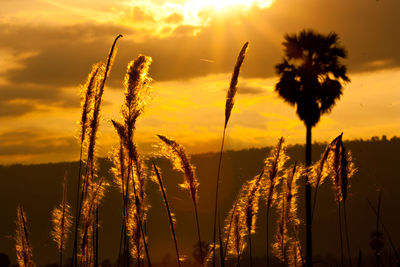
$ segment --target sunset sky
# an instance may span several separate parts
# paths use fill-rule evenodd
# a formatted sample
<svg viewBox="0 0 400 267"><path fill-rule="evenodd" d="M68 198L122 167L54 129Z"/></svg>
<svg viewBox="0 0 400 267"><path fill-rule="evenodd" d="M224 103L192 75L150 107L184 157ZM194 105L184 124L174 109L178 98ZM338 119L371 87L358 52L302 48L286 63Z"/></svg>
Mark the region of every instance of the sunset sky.
<svg viewBox="0 0 400 267"><path fill-rule="evenodd" d="M319 124L313 130L313 141L323 142L333 138L343 131L346 139L400 135L400 0L338 0L332 1L310 0L234 0L230 1L160 0L79 0L0 0L0 164L48 162L78 160L79 148L76 139L80 114L79 87L84 83L92 64L105 60L113 39L119 34L125 36L119 40L117 56L105 91L99 140L98 156L106 156L118 140L109 120L118 119L123 97L122 82L127 64L141 53L153 57L150 75L154 80L151 99L137 126L137 142L142 152L153 152L158 141L155 135L160 133L170 136L185 146L191 154L218 150L223 129L225 98L236 57L243 44L248 40L250 45L239 79L239 89L227 132L226 150L274 145L280 136L285 136L289 144L305 143L305 128L296 115L295 109L282 101L273 90L278 79L273 68L283 58L282 44L285 33L296 33L305 28L311 28L321 33L337 32L348 53L348 58L342 62L348 66L351 82L345 85L344 94L331 113L323 116Z"/></svg>

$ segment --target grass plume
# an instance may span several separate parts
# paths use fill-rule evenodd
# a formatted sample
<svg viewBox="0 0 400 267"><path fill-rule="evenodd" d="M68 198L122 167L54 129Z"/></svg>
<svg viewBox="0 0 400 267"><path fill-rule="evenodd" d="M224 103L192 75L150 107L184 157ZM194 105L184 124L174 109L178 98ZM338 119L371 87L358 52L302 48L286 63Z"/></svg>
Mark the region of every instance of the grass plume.
<svg viewBox="0 0 400 267"><path fill-rule="evenodd" d="M297 238L300 221L297 216L297 209L298 181L302 172L300 168L295 163L293 167L287 169L282 181L281 191L279 195L278 208L280 215L277 222L277 232L275 236L275 241L273 245L273 250L275 254L283 263L283 265L289 264L291 266L301 265L300 245Z"/></svg>
<svg viewBox="0 0 400 267"><path fill-rule="evenodd" d="M354 174L356 170L352 161L351 153L347 151L343 144L342 137L342 133L337 139L335 147L332 149L333 153L331 162L330 166L332 175L332 181L335 194L335 199L338 205L339 224L342 265L343 265L343 249L342 230L341 207L341 203L343 203L344 211L343 209L344 217L345 231L347 248L348 252L348 256L350 259L350 244L348 232L347 219L346 202L348 194L349 184L349 180ZM350 260L350 266L352 265Z"/></svg>
<svg viewBox="0 0 400 267"><path fill-rule="evenodd" d="M242 207L239 205L235 205L239 202L237 201L234 206L229 213L226 222L225 231L226 239L225 241L226 247L225 251L226 255L234 255L237 259L237 264L239 266L240 258L246 246L245 237L247 233L246 226L247 225L242 222L246 219L243 217L244 213Z"/></svg>
<svg viewBox="0 0 400 267"><path fill-rule="evenodd" d="M269 216L270 210L272 206L275 202L277 198L276 188L279 182L281 177L281 173L284 165L288 159L288 157L286 154L286 150L283 137L281 137L278 142L274 149L271 151L270 156L266 158L265 163L266 177L262 181L262 189L264 198L265 198L267 210L266 215L266 239L267 261L267 266L269 266L269 260L270 262L269 253Z"/></svg>
<svg viewBox="0 0 400 267"><path fill-rule="evenodd" d="M226 99L225 112L225 119L224 128L226 128L229 120L234 103L235 96L238 88L238 79L241 68L242 65L246 54L248 49L249 42L246 42L243 46L238 56L232 75L229 89L227 93Z"/></svg>
<svg viewBox="0 0 400 267"><path fill-rule="evenodd" d="M195 174L195 168L190 162L189 157L183 147L175 141L166 137L162 135L157 135L158 137L163 143L161 147L161 151L163 155L170 159L173 163L174 168L184 173L184 183L179 185L184 189L189 190L193 203L195 212L197 229L200 255L202 265L204 265L204 257L201 244L202 244L201 239L200 228L197 208L199 183L197 178Z"/></svg>
<svg viewBox="0 0 400 267"><path fill-rule="evenodd" d="M120 147L119 152L115 153L113 161L116 170L114 173L123 195L123 223L121 235L124 240L123 244L126 257L126 262L129 266L129 254L135 254L139 262L143 255L144 248L149 266L151 266L150 256L148 252L146 238L142 224L146 221L148 206L146 203L146 198L145 189L147 178L145 174L145 166L138 151L134 138L135 125L138 117L142 114L149 98L150 84L152 80L149 75L149 69L152 61L151 57L140 55L128 64L124 81L125 95L125 100L121 110L121 115L123 120L123 124L116 121L112 120L113 125L119 135L120 141ZM129 246L127 235L130 237L131 249Z"/></svg>
<svg viewBox="0 0 400 267"><path fill-rule="evenodd" d="M309 177L309 182L315 189L313 205L311 213L313 218L317 200L317 196L318 190L320 185L323 184L327 177L332 174L332 168L330 167L333 163L333 159L334 159L333 155L338 142L341 138L343 133L337 137L329 144L328 144L319 161L312 165Z"/></svg>
<svg viewBox="0 0 400 267"><path fill-rule="evenodd" d="M222 163L222 156L224 144L226 129L231 113L234 103L235 96L238 88L238 79L241 67L243 63L248 47L249 43L247 41L242 48L238 56L232 75L231 79L230 86L227 92L225 108L225 119L222 139L221 144L218 167L216 183L216 189L215 200L214 213L213 236L213 241L212 250L214 251L213 256L213 267L215 267L215 254L216 232L216 223L218 208L218 200L220 179L220 175ZM222 262L225 259L221 259Z"/></svg>
<svg viewBox="0 0 400 267"><path fill-rule="evenodd" d="M258 211L258 205L260 194L260 185L264 172L264 168L261 173L248 182L245 186L244 192L246 192L243 198L240 202L243 206L243 216L245 219L247 232L249 241L250 259L250 266L253 266L252 259L252 253L251 234L255 233L256 220Z"/></svg>
<svg viewBox="0 0 400 267"><path fill-rule="evenodd" d="M26 215L24 211L22 206L20 205L17 209L16 232L14 237L16 244L16 250L17 260L20 267L34 267L32 248L29 238L29 233L27 227L27 222Z"/></svg>
<svg viewBox="0 0 400 267"><path fill-rule="evenodd" d="M88 143L85 146L86 170L82 180L81 177L82 160L81 159L78 177L77 206L76 218L75 225L74 244L72 259L72 266L77 266L78 262L77 258L78 254L78 238L80 230L81 215L84 202L88 200L89 188L93 183L94 181L96 169L95 154L95 148L98 128L99 124L101 107L105 84L111 69L117 50L116 46L118 39L122 37L122 35L118 35L114 40L105 63L97 63L89 75L86 88L86 92L82 93L85 97L83 98L81 124L81 147L80 158L82 159L84 141ZM93 264L97 266L98 262L98 211L96 206L94 231Z"/></svg>
<svg viewBox="0 0 400 267"><path fill-rule="evenodd" d="M53 239L56 243L60 256L60 266L62 266L63 258L63 252L65 249L68 238L69 233L72 225L72 216L70 210L70 206L67 202L67 172L64 177L62 196L61 204L52 211L52 215L53 229L51 233Z"/></svg>

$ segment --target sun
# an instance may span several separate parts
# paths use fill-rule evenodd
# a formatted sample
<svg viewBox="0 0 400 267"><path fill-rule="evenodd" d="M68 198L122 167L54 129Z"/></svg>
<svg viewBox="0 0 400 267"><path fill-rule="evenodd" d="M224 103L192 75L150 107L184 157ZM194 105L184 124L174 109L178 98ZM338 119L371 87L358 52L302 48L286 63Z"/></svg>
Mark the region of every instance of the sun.
<svg viewBox="0 0 400 267"><path fill-rule="evenodd" d="M261 8L266 8L270 6L274 1L275 0L191 0L185 3L185 7L186 7L193 10L200 10L204 8L213 8L218 11L219 11L225 8L239 6L246 8L246 9L254 5L255 5Z"/></svg>

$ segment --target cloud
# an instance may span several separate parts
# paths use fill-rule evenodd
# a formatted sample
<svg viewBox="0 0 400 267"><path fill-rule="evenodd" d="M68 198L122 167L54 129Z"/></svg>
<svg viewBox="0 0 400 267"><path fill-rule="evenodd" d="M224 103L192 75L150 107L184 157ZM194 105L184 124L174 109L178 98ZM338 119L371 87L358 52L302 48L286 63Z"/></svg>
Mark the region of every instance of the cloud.
<svg viewBox="0 0 400 267"><path fill-rule="evenodd" d="M24 115L35 111L42 110L51 107L74 108L79 108L80 105L79 100L76 94L72 95L70 91L66 89L49 86L38 86L30 84L8 84L0 87L0 117L15 117Z"/></svg>
<svg viewBox="0 0 400 267"><path fill-rule="evenodd" d="M132 59L140 52L154 57L151 73L157 81L187 79L217 73L231 72L238 52L245 41L250 41L250 47L241 74L247 77L270 77L275 75L273 66L279 62L283 54L281 44L285 33L294 33L304 28L314 28L324 34L333 30L339 33L342 43L349 52L349 59L345 62L352 71L367 71L400 66L400 51L396 48L400 40L400 35L393 33L400 30L396 21L397 15L394 10L400 10L400 1L373 1L367 2L360 0L349 3L342 0L326 4L316 0L281 0L275 2L270 9L260 9L255 7L244 13L234 9L227 13L214 14L206 27L183 25L167 29L172 35L165 37L150 35L143 39L144 34L126 26L92 23L64 26L32 25L17 25L2 23L0 30L0 46L22 52L28 50L38 53L21 61L24 68L8 70L4 75L13 83L22 81L57 86L70 86L79 84L83 81L92 64L105 58L113 38L119 33L126 35L120 42L120 48L110 80L114 87L121 85L126 65ZM148 20L144 10L134 7L135 15L143 20ZM179 20L179 14L172 13L170 19ZM200 59L206 59L213 62L206 62Z"/></svg>
<svg viewBox="0 0 400 267"><path fill-rule="evenodd" d="M0 118L3 117L15 117L27 114L35 110L35 107L33 103L18 103L0 101Z"/></svg>
<svg viewBox="0 0 400 267"><path fill-rule="evenodd" d="M179 24L183 22L183 17L182 15L177 13L174 13L170 15L166 18L165 17L165 22L171 24Z"/></svg>
<svg viewBox="0 0 400 267"><path fill-rule="evenodd" d="M240 88L237 93L239 94L254 95L261 94L265 92L262 88L253 86L245 85L241 85Z"/></svg>
<svg viewBox="0 0 400 267"><path fill-rule="evenodd" d="M10 159L14 160L18 158L24 161L44 162L48 161L73 160L79 152L79 148L76 140L72 137L64 136L40 129L19 129L19 130L0 132L0 162L5 163L11 163Z"/></svg>
<svg viewBox="0 0 400 267"><path fill-rule="evenodd" d="M246 129L238 130L234 138L243 138L243 144L250 142L249 136L255 139L264 136L261 130L267 123L270 136L285 134L294 136L303 131L289 123L297 120L295 110L275 102L281 100L263 98L263 92L272 93L274 81L265 86L267 78L275 77L274 65L280 62L283 54L281 44L285 33L295 33L305 28L312 28L322 33L337 32L350 57L343 62L349 66L351 85L356 83L357 74L364 71L363 80L374 71L400 67L398 11L400 7L400 1L370 1L360 0L348 1L342 0L326 2L318 0L277 0L269 9L252 8L244 12L235 9L207 14L199 14L207 23L203 25L187 25L185 13L175 12L166 13L152 21L147 10L140 9L133 15L144 23L138 28L131 24L118 25L121 21L110 23L89 22L49 23L22 20L0 19L0 47L2 68L0 72L0 118L14 125L26 125L25 115L39 111L43 113L29 116L41 124L44 119L50 126L57 116L65 116L62 123L68 120L74 123L79 117L71 118L71 114L60 107L69 107L78 113L79 101L76 88L84 82L92 64L105 60L114 37L121 32L125 36L119 42L119 50L107 84L107 89L116 88L113 92L122 94L122 84L127 64L141 53L152 56L153 60L150 73L155 80L154 91L168 90L169 95L163 95L162 103L154 106L145 130L154 135L154 129L169 130L183 138L189 135L197 135L194 145L198 151L202 149L201 139L218 140L223 117L215 114L223 114L224 101L231 73L239 51L245 41L250 41L250 46L240 74L237 101L231 123ZM378 127L390 134L396 129L389 120L382 127L382 119L389 115L378 112L374 124L380 126L368 131L373 126L363 124L366 117L358 102L335 112L334 121L343 121L342 125L331 126L327 121L322 121L318 129L351 128L351 135L358 138L360 129L376 134ZM348 99L359 99L369 91L382 92L382 82L391 79L389 74L374 85L370 83ZM369 103L371 111L386 111L390 114L397 114L398 104L393 106L377 107ZM284 114L288 117L275 122L269 117L265 118L265 113ZM163 34L151 30L153 24L168 26ZM8 144L4 149L20 151L22 147ZM53 145L68 144L63 142L57 143L59 136L48 139ZM111 102L119 110L121 97L117 103L105 98L105 103ZM258 98L269 102L267 106L263 104L249 99ZM246 98L246 106L240 106L240 98ZM349 116L349 111L357 110L360 114ZM383 97L379 92L370 102ZM396 88L397 81L385 86ZM154 116L156 112L163 123L158 122ZM243 112L245 108L259 110ZM57 111L48 115L42 111ZM126 16L132 10L127 7ZM170 129L179 129L179 134ZM353 117L358 119L354 125ZM31 137L32 142L39 140ZM341 100L338 106L346 102ZM275 129L283 129L280 133Z"/></svg>

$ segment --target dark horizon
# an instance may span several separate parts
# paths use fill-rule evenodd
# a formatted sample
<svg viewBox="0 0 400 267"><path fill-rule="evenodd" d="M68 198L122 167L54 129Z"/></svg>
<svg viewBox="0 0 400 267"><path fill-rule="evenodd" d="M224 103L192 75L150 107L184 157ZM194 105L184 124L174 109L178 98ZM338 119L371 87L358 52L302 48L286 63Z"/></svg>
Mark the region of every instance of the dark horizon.
<svg viewBox="0 0 400 267"><path fill-rule="evenodd" d="M14 234L16 209L18 203L23 205L27 213L27 218L33 244L34 260L40 264L47 264L58 261L55 243L50 240L50 212L60 200L62 179L66 170L68 171L68 197L70 204L74 206L77 166L77 162L21 166L0 166L0 177L13 177L12 181L3 179L0 187L5 191L1 196L3 219L0 226L1 232L0 253L7 253L15 263L14 242L9 238ZM376 218L367 203L366 197L376 206L378 188L383 189L382 218L394 241L400 240L400 230L396 226L400 218L395 211L399 208L400 197L396 190L400 185L398 178L399 169L395 157L400 149L400 138L390 140L376 137L369 140L345 142L346 147L352 152L357 172L350 182L349 215L352 255L356 259L358 255L358 249L362 248L364 263L367 256L373 253L370 247L370 233L374 231ZM259 171L270 148L224 152L222 178L224 176L222 202L224 215L231 206L243 182L253 177ZM339 241L337 237L337 217L331 182L326 182L319 192L316 219L314 226L315 238L315 254L334 262L339 262ZM177 217L177 227L178 242L184 254L190 256L195 237L193 230L193 215L188 201L190 197L177 186L182 182L182 174L171 170L171 165L166 159L157 159L156 163L163 172L163 177L172 208ZM120 194L113 183L109 172L110 162L100 158L100 175L105 177L112 184L102 205L101 252L101 259L116 260L120 223ZM150 248L155 262L162 260L166 253L162 253L167 247L174 263L173 245L167 220L160 193L155 183L149 182L147 188L151 206L149 213L148 228ZM211 199L206 196L211 192L215 173L217 153L191 156L192 161L196 168L200 183L200 215L203 235L208 242L212 236L211 213ZM259 217L254 237L255 257L265 257L263 241L265 237L265 206L261 200ZM303 160L304 146L299 145L288 147L288 153L291 158L290 162ZM319 158L325 146L321 144L314 144L313 149L314 161ZM303 218L302 196L299 198L299 217ZM385 255L389 256L390 246L385 236ZM275 233L275 227L271 227L271 235ZM72 248L70 239L67 252Z"/></svg>

